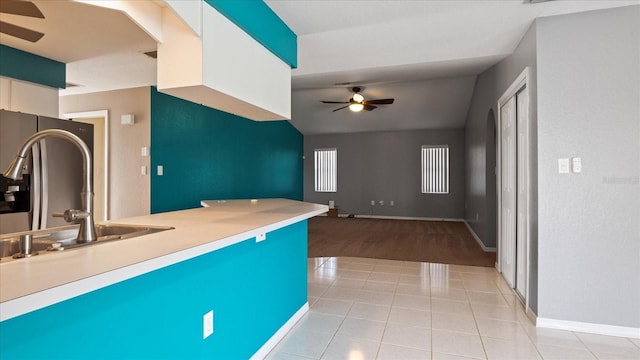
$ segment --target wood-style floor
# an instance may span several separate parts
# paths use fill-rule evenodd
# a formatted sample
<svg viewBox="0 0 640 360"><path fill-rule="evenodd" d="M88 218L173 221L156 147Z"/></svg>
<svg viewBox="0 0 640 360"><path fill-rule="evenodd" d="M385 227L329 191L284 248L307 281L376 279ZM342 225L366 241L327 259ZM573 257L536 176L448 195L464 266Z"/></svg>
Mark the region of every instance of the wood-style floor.
<svg viewBox="0 0 640 360"><path fill-rule="evenodd" d="M353 218L316 217L309 219L308 257L358 257L451 264L493 267L496 260L496 254L483 251L464 224L460 222L405 220L396 220Z"/></svg>

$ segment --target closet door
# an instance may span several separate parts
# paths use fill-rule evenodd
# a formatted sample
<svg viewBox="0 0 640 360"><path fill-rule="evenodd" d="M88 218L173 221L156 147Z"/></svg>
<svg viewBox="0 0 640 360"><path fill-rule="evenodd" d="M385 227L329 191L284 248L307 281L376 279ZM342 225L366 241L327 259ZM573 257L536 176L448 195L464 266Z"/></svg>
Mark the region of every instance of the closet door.
<svg viewBox="0 0 640 360"><path fill-rule="evenodd" d="M527 264L527 248L528 224L527 220L528 198L527 189L528 169L527 165L528 149L527 133L526 129L528 122L528 100L529 102L528 88L524 87L516 96L517 102L516 118L517 116L517 196L516 200L517 206L517 222L516 227L517 231L516 246L516 284L515 288L520 297L524 299L526 294L527 280L526 274Z"/></svg>
<svg viewBox="0 0 640 360"><path fill-rule="evenodd" d="M500 249L500 265L503 276L509 285L513 288L515 287L515 256L516 234L516 166L517 162L516 145L516 98L512 97L500 108L501 118L500 128L501 136L501 154L500 158L501 170L501 200Z"/></svg>

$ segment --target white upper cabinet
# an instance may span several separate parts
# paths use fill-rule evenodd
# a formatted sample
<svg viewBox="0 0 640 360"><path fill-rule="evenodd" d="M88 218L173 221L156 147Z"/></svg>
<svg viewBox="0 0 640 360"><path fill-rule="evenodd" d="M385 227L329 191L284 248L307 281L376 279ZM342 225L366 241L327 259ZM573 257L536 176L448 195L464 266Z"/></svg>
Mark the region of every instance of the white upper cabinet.
<svg viewBox="0 0 640 360"><path fill-rule="evenodd" d="M158 74L157 85L158 91L253 120L283 120L291 118L291 67L271 52L215 9L202 1L175 1L165 1L169 6L162 8L162 41L158 46Z"/></svg>
<svg viewBox="0 0 640 360"><path fill-rule="evenodd" d="M14 79L5 77L0 77L0 109L47 116L52 117L58 117L58 89L51 87Z"/></svg>

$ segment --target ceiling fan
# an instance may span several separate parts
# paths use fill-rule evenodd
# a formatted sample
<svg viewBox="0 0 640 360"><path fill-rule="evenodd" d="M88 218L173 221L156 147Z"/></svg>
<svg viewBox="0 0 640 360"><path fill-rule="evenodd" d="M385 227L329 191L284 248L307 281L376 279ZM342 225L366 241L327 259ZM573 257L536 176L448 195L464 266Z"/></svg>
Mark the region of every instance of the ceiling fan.
<svg viewBox="0 0 640 360"><path fill-rule="evenodd" d="M45 18L39 9L33 2L14 0L0 0L0 13L2 13L43 19ZM0 21L0 32L18 38L35 43L43 37L44 33L36 31L2 21Z"/></svg>
<svg viewBox="0 0 640 360"><path fill-rule="evenodd" d="M354 112L359 112L363 110L371 111L378 107L374 105L383 105L394 104L394 98L387 99L365 100L364 96L360 95L361 87L354 87L351 89L354 94L353 94L349 101L344 102L336 101L321 101L322 103L333 104L348 104L341 107L333 110L332 112L347 108Z"/></svg>

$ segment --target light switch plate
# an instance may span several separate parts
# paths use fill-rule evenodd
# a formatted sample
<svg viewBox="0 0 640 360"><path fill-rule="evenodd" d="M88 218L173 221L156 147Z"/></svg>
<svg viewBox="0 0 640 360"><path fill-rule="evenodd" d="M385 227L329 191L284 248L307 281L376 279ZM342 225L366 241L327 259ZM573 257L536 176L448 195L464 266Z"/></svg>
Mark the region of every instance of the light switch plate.
<svg viewBox="0 0 640 360"><path fill-rule="evenodd" d="M558 160L558 172L561 174L566 174L570 173L570 169L569 160L568 158L561 158L559 159Z"/></svg>
<svg viewBox="0 0 640 360"><path fill-rule="evenodd" d="M162 165L158 165L157 168L157 175L159 176L163 176L163 167Z"/></svg>
<svg viewBox="0 0 640 360"><path fill-rule="evenodd" d="M577 157L573 158L572 159L572 172L575 173L581 173L581 168L582 170L581 163L581 158Z"/></svg>

